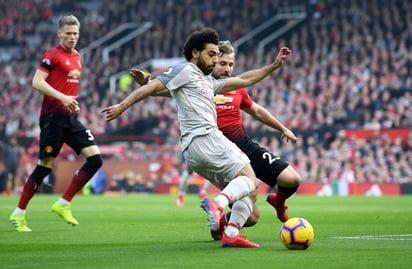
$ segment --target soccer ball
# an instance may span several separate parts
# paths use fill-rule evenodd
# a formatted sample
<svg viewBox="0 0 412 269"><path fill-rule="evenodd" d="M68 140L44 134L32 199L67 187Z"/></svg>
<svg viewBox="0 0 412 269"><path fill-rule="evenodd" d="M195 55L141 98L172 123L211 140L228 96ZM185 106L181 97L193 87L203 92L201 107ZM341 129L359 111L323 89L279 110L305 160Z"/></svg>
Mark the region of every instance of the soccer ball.
<svg viewBox="0 0 412 269"><path fill-rule="evenodd" d="M312 243L314 239L314 231L312 226L306 219L302 218L291 218L284 223L281 228L279 235L282 242L286 248L294 250L304 250L308 248Z"/></svg>

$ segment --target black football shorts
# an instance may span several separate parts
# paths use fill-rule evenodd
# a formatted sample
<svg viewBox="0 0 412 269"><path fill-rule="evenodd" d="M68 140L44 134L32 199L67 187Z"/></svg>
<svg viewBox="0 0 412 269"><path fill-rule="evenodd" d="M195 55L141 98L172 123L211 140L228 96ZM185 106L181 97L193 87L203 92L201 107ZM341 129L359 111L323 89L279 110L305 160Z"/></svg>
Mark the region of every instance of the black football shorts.
<svg viewBox="0 0 412 269"><path fill-rule="evenodd" d="M278 176L289 164L284 161L278 156L272 152L262 147L257 143L252 140L251 138L246 136L244 139L235 142L238 147L249 157L251 165L258 179L264 182L272 188L276 185Z"/></svg>
<svg viewBox="0 0 412 269"><path fill-rule="evenodd" d="M90 130L89 130L79 121L77 117L62 117L49 115L40 118L40 129L41 129L39 145L39 158L41 159L47 157L57 157L62 147L63 143L65 143L79 155L82 149L89 146L96 145L95 139Z"/></svg>

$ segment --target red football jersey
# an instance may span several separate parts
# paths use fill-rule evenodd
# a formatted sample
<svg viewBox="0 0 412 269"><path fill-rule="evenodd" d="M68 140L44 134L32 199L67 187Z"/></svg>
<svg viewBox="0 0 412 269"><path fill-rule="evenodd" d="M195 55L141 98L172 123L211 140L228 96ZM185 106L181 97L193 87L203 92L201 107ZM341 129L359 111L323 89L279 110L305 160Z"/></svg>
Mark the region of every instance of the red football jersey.
<svg viewBox="0 0 412 269"><path fill-rule="evenodd" d="M245 89L242 88L237 90L222 94L215 95L214 99L216 107L217 115L217 121L219 129L223 132L226 137L233 141L238 140L246 136L246 131L243 124L241 112L241 109L252 107L253 101L250 97Z"/></svg>
<svg viewBox="0 0 412 269"><path fill-rule="evenodd" d="M46 51L41 58L41 62L37 69L49 73L49 74L46 80L53 88L65 94L74 96L78 94L78 89L81 72L81 68L80 53L76 51L70 54L60 45L58 45ZM58 115L65 115L70 114L69 110L63 105L60 100L44 95L41 112L41 114L52 113Z"/></svg>

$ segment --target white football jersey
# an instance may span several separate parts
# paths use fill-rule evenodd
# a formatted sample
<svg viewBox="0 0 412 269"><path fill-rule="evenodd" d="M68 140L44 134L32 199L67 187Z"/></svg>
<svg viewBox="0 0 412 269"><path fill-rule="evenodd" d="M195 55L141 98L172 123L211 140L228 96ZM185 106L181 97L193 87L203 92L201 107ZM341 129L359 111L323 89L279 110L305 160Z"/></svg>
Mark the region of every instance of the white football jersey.
<svg viewBox="0 0 412 269"><path fill-rule="evenodd" d="M180 126L182 148L183 152L191 142L194 137L207 134L218 129L216 111L213 96L222 89L227 79L221 79L217 80L210 75L204 75L202 71L194 64L190 62L185 62L169 68L164 72L156 77L162 82L176 101Z"/></svg>

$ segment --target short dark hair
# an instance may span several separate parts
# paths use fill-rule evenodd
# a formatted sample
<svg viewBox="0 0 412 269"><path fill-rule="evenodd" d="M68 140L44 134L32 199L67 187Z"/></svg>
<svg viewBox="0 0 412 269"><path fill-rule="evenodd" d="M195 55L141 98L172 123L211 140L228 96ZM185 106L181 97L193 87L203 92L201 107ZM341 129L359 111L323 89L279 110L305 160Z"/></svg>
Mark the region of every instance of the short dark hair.
<svg viewBox="0 0 412 269"><path fill-rule="evenodd" d="M184 57L189 61L192 59L192 51L195 49L199 51L201 51L207 46L205 45L211 43L217 45L218 45L219 40L219 36L215 29L207 27L193 32L188 36L184 45L183 52Z"/></svg>

